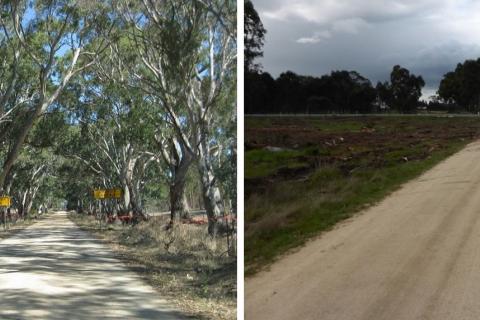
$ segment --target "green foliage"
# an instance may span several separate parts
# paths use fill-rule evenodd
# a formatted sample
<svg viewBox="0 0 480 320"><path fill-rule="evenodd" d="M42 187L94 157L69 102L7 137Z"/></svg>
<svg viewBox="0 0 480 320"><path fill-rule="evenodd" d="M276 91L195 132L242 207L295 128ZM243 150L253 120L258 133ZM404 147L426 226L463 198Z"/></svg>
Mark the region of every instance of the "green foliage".
<svg viewBox="0 0 480 320"><path fill-rule="evenodd" d="M404 113L408 113L415 112L419 98L421 97L421 88L426 84L421 76L416 76L412 74L406 69L396 65L391 72L391 87L393 107L398 110Z"/></svg>
<svg viewBox="0 0 480 320"><path fill-rule="evenodd" d="M258 178L268 176L276 173L280 168L298 168L306 165L297 159L304 153L302 151L290 150L277 151L259 150L253 150L245 152L245 178Z"/></svg>
<svg viewBox="0 0 480 320"><path fill-rule="evenodd" d="M480 110L480 58L476 60L467 60L463 63L458 64L454 71L445 74L440 84L438 92L439 97L448 103L454 103L462 107L466 110L472 112L476 112Z"/></svg>
<svg viewBox="0 0 480 320"><path fill-rule="evenodd" d="M260 18L251 1L249 0L244 1L244 44L245 48L244 51L245 63L244 61L246 73L250 72L254 72L259 69L259 65L253 63L254 59L263 56L262 47L263 47L266 31Z"/></svg>
<svg viewBox="0 0 480 320"><path fill-rule="evenodd" d="M391 82L378 83L376 88L378 93L379 99L395 110L402 113L415 113L417 109L420 98L422 94L421 89L425 86L425 82L421 76L417 76L410 74L409 70L398 65L394 66L390 76Z"/></svg>

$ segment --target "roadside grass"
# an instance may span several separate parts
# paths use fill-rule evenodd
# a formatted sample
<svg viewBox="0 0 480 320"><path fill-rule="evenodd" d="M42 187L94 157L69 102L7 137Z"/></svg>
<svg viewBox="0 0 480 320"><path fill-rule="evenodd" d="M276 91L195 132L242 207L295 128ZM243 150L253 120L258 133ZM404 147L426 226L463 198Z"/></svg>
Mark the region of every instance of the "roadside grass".
<svg viewBox="0 0 480 320"><path fill-rule="evenodd" d="M0 225L0 239L3 239L8 238L12 236L40 220L42 220L48 217L49 213L45 213L41 215L28 215L26 219L17 220L15 223L8 222L7 224L8 228L4 228L3 224Z"/></svg>
<svg viewBox="0 0 480 320"><path fill-rule="evenodd" d="M395 117L386 119L353 119L360 125L334 126L324 119L303 120L301 125L314 131L323 122L326 127L342 127L345 131L336 133L355 141L326 147L322 141L317 145L303 141L302 136L298 136L299 147L289 152L273 152L263 149L248 150L245 154L245 227L245 264L246 275L251 275L272 262L280 255L303 244L309 239L332 227L337 223L352 216L357 212L379 201L406 182L419 175L462 148L480 133L480 122L476 119L465 121L445 119ZM298 119L252 119L248 118L246 127L253 129L267 120L272 128L280 124L290 128L298 123ZM264 138L246 131L246 143L252 138L264 144L279 139L272 138L266 129ZM285 175L286 168L296 163L309 164L310 170ZM365 128L366 124L375 129L375 134L365 134L355 128ZM285 139L286 143L275 147L292 148L292 139ZM248 125L251 119L257 121L253 124ZM384 139L387 134L392 139ZM313 129L308 123L313 122Z"/></svg>
<svg viewBox="0 0 480 320"><path fill-rule="evenodd" d="M145 280L157 289L161 295L177 305L179 309L189 314L196 319L236 319L236 258L228 256L226 240L222 238L213 239L207 235L206 226L180 224L167 231L165 227L167 221L160 218L153 218L146 222L142 222L134 226L126 226L111 224L101 230L98 222L91 216L69 212L68 217L80 227L104 240L118 256L132 269L143 276Z"/></svg>
<svg viewBox="0 0 480 320"><path fill-rule="evenodd" d="M246 178L253 178L264 177L275 173L278 169L283 168L294 169L303 167L307 164L297 159L305 153L294 150L287 150L272 152L270 151L257 149L250 151L245 154L246 159L245 163L248 163L248 167L245 171Z"/></svg>
<svg viewBox="0 0 480 320"><path fill-rule="evenodd" d="M323 132L328 133L359 132L366 128L370 128L374 127L378 132L389 132L397 130L403 130L410 131L426 125L431 125L433 120L435 125L440 126L447 126L451 125L452 121L457 121L457 125L461 125L459 119L471 124L479 119L475 118L460 118L438 117L421 116L415 117L411 115L399 115L384 117L377 116L373 117L363 116L359 117L337 116L322 117L321 115L317 117L305 117L299 116L294 118L288 117L256 117L250 116L246 118L245 125L246 130L252 129L265 128L288 127L306 129L316 129Z"/></svg>
<svg viewBox="0 0 480 320"><path fill-rule="evenodd" d="M332 117L332 121L326 125L324 121L320 118L310 117L297 117L296 120L295 127L301 128L305 126L311 127L315 127L325 132L334 132L355 131L360 131L364 125L356 119L341 117ZM275 126L292 125L291 118L285 117L249 117L245 123L245 128L253 127L257 128Z"/></svg>

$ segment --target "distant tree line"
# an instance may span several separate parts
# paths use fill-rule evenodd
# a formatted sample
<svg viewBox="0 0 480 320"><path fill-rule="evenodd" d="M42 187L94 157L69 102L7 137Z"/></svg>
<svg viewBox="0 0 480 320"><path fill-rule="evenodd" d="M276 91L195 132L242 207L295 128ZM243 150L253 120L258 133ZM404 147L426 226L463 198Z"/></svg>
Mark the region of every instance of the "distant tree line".
<svg viewBox="0 0 480 320"><path fill-rule="evenodd" d="M245 1L245 26L244 33L245 53L245 71L245 114L275 113L304 113L308 114L325 113L374 113L387 112L414 113L421 109L432 111L457 112L480 112L480 58L476 60L467 60L462 64L458 64L455 70L444 75L437 94L431 98L429 102L420 101L425 83L422 77L412 74L409 70L398 65L394 66L390 75L390 81L378 82L374 87L371 81L355 71L333 71L329 74L318 77L299 75L291 71L282 72L275 80L268 72L263 72L260 64L254 62L255 59L263 56L262 49L266 31L251 1Z"/></svg>
<svg viewBox="0 0 480 320"><path fill-rule="evenodd" d="M406 69L396 65L391 72L391 82L378 83L375 88L369 80L355 71L335 71L321 77L301 76L289 71L281 74L277 79L273 79L270 74L259 71L245 73L245 113L257 113L375 113L393 110L404 113L411 113L416 111L421 93L421 89L425 83L421 77L413 75Z"/></svg>
<svg viewBox="0 0 480 320"><path fill-rule="evenodd" d="M463 64L459 62L454 71L445 74L440 84L438 91L438 100L448 105L463 109L469 112L480 112L480 57L476 60L466 60Z"/></svg>

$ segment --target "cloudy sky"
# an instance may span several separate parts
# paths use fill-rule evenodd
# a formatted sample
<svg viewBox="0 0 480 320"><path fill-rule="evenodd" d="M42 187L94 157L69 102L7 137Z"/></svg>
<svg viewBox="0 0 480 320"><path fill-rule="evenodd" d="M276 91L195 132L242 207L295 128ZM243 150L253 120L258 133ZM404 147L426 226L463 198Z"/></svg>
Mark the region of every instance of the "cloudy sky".
<svg viewBox="0 0 480 320"><path fill-rule="evenodd" d="M454 69L457 63L480 57L480 1L476 0L253 0L254 6L259 13L267 32L264 50L264 58L260 60L264 69L276 77L283 71L290 70L300 74L318 76L334 70L356 70L374 82L387 80L392 67L396 64L406 67L413 73L422 75L426 82L424 97L434 94L443 74Z"/></svg>

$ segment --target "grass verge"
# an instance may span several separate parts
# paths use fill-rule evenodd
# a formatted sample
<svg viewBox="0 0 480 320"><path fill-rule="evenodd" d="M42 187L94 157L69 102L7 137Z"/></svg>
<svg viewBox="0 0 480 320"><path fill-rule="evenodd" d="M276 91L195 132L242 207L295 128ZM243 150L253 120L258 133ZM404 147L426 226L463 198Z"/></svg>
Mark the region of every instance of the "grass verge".
<svg viewBox="0 0 480 320"><path fill-rule="evenodd" d="M91 216L70 212L67 216L81 228L93 234L106 242L116 255L133 270L138 273L150 284L158 290L161 295L179 307L179 309L197 319L236 319L236 258L227 256L226 240L219 238L215 240L209 237L204 226L190 225L178 225L170 231L165 230L165 222L160 219L155 219L132 226L110 225L106 228L100 229L98 222Z"/></svg>
<svg viewBox="0 0 480 320"><path fill-rule="evenodd" d="M8 228L6 229L3 228L3 225L0 226L0 239L5 239L10 237L14 235L40 220L42 220L48 217L48 214L41 214L43 215L32 217L28 217L24 220L18 220L17 222L8 224Z"/></svg>

